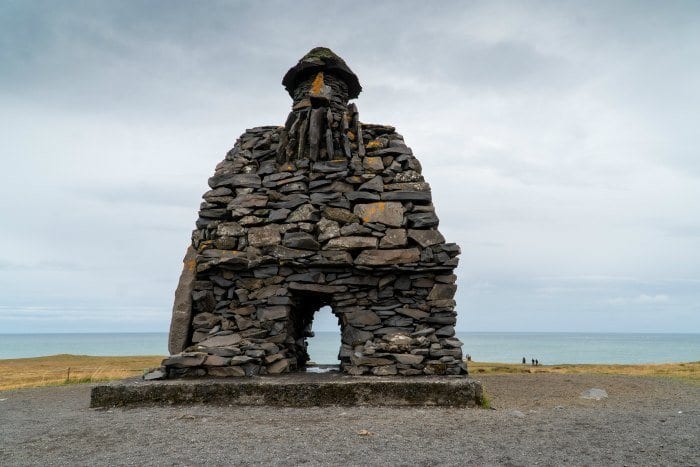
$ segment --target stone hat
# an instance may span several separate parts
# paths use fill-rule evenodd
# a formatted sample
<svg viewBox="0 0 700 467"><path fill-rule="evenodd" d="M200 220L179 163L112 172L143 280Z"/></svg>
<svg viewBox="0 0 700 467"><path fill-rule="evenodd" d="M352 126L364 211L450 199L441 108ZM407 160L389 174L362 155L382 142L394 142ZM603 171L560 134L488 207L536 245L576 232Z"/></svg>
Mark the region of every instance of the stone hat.
<svg viewBox="0 0 700 467"><path fill-rule="evenodd" d="M316 47L311 50L303 57L299 61L296 65L288 70L283 79L282 83L292 98L296 86L310 75L323 71L338 77L344 81L348 87L348 99L357 98L362 89L357 76L352 72L343 59L336 55L333 51L328 48L322 47Z"/></svg>

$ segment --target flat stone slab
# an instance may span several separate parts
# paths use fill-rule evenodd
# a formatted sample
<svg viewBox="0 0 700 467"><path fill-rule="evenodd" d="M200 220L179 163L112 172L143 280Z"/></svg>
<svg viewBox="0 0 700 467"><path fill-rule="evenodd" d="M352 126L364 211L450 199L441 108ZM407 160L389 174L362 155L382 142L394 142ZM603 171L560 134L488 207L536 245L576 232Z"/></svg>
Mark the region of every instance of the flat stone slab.
<svg viewBox="0 0 700 467"><path fill-rule="evenodd" d="M228 405L304 407L319 406L432 406L475 407L481 404L483 396L482 386L479 381L463 376L428 376L408 377L386 376L352 376L330 372L319 373L299 372L279 375L233 378L209 378L150 381L135 378L111 382L94 387L91 393L91 407L137 406L152 405L192 404L198 403Z"/></svg>

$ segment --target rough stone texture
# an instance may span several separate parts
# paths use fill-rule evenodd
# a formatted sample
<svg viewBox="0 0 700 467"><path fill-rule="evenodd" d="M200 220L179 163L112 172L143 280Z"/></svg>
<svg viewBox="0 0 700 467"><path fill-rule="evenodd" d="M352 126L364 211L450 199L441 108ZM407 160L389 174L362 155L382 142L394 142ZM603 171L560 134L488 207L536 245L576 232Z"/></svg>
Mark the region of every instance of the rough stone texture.
<svg viewBox="0 0 700 467"><path fill-rule="evenodd" d="M152 382L135 379L103 384L92 388L90 407L100 407L186 404L205 403L227 405L302 407L323 406L434 406L475 407L481 404L483 396L481 382L465 377L385 377L381 378L365 377L352 377L335 373L298 373L294 375L260 377L244 380L199 379L164 382ZM383 376L397 374L386 368L395 369L396 365L377 367L376 375ZM278 362L272 365L278 374L284 370L284 365Z"/></svg>
<svg viewBox="0 0 700 467"><path fill-rule="evenodd" d="M354 209L355 214L366 223L379 223L387 226L396 227L400 227L403 222L404 209L401 203L393 202L375 202L377 203L362 204L356 205Z"/></svg>
<svg viewBox="0 0 700 467"><path fill-rule="evenodd" d="M175 354L183 351L187 347L190 337L190 333L192 316L192 294L194 287L196 263L196 251L191 245L187 248L183 263L183 268L175 294L169 337L168 349L171 354Z"/></svg>
<svg viewBox="0 0 700 467"><path fill-rule="evenodd" d="M432 204L430 188L421 174L421 165L393 127L361 123L356 105L347 102L361 92L358 79L341 59L327 49L315 49L286 75L285 83L294 103L284 126L257 127L244 132L208 181L212 189L204 194L192 240L194 259L187 263L191 273L178 288L170 350L174 355L164 361L161 372L169 378L187 376L248 376L291 372L303 368L308 360L306 347L315 311L329 305L339 322L342 338L339 356L342 371L352 375L457 375L467 373L458 339L453 338L456 318L454 296L459 247L446 241L437 229L438 221Z"/></svg>

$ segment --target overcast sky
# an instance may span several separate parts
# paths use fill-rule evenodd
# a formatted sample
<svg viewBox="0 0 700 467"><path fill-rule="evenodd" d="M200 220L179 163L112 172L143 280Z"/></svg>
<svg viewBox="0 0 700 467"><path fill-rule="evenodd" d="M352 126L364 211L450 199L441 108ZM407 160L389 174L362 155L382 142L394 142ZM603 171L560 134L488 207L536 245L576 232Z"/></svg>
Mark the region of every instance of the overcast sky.
<svg viewBox="0 0 700 467"><path fill-rule="evenodd" d="M422 163L446 239L462 246L457 295L458 331L527 331L700 332L700 2L361 2L19 1L3 0L0 13L0 332L166 331L182 260L209 175L246 127L284 123L291 101L280 83L285 71L313 46L331 46L360 78L364 91L356 101L362 121L395 125Z"/></svg>

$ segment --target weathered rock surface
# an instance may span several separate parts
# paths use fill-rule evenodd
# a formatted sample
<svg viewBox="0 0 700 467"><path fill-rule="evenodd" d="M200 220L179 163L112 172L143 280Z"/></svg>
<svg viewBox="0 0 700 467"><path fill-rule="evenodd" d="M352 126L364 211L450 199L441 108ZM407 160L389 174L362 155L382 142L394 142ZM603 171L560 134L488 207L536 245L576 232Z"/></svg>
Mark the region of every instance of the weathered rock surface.
<svg viewBox="0 0 700 467"><path fill-rule="evenodd" d="M192 294L194 287L196 264L196 251L191 245L187 248L183 262L183 268L175 294L175 298L173 307L168 346L170 354L175 354L182 351L187 347L190 336L192 315Z"/></svg>
<svg viewBox="0 0 700 467"><path fill-rule="evenodd" d="M421 165L392 126L361 124L356 105L347 103L359 81L345 64L342 72L330 64L341 60L326 49L314 49L297 67L287 86L294 101L285 125L247 129L216 169L202 203L176 296L170 340L171 357L164 361L162 372L169 377L192 376L249 376L290 372L302 368L309 359L306 347L315 311L328 304L340 323L342 344L339 353L342 371L353 375L402 376L466 373L459 341L454 338L456 277L453 273L458 264L459 246L446 242L438 229L429 186L421 174Z"/></svg>

